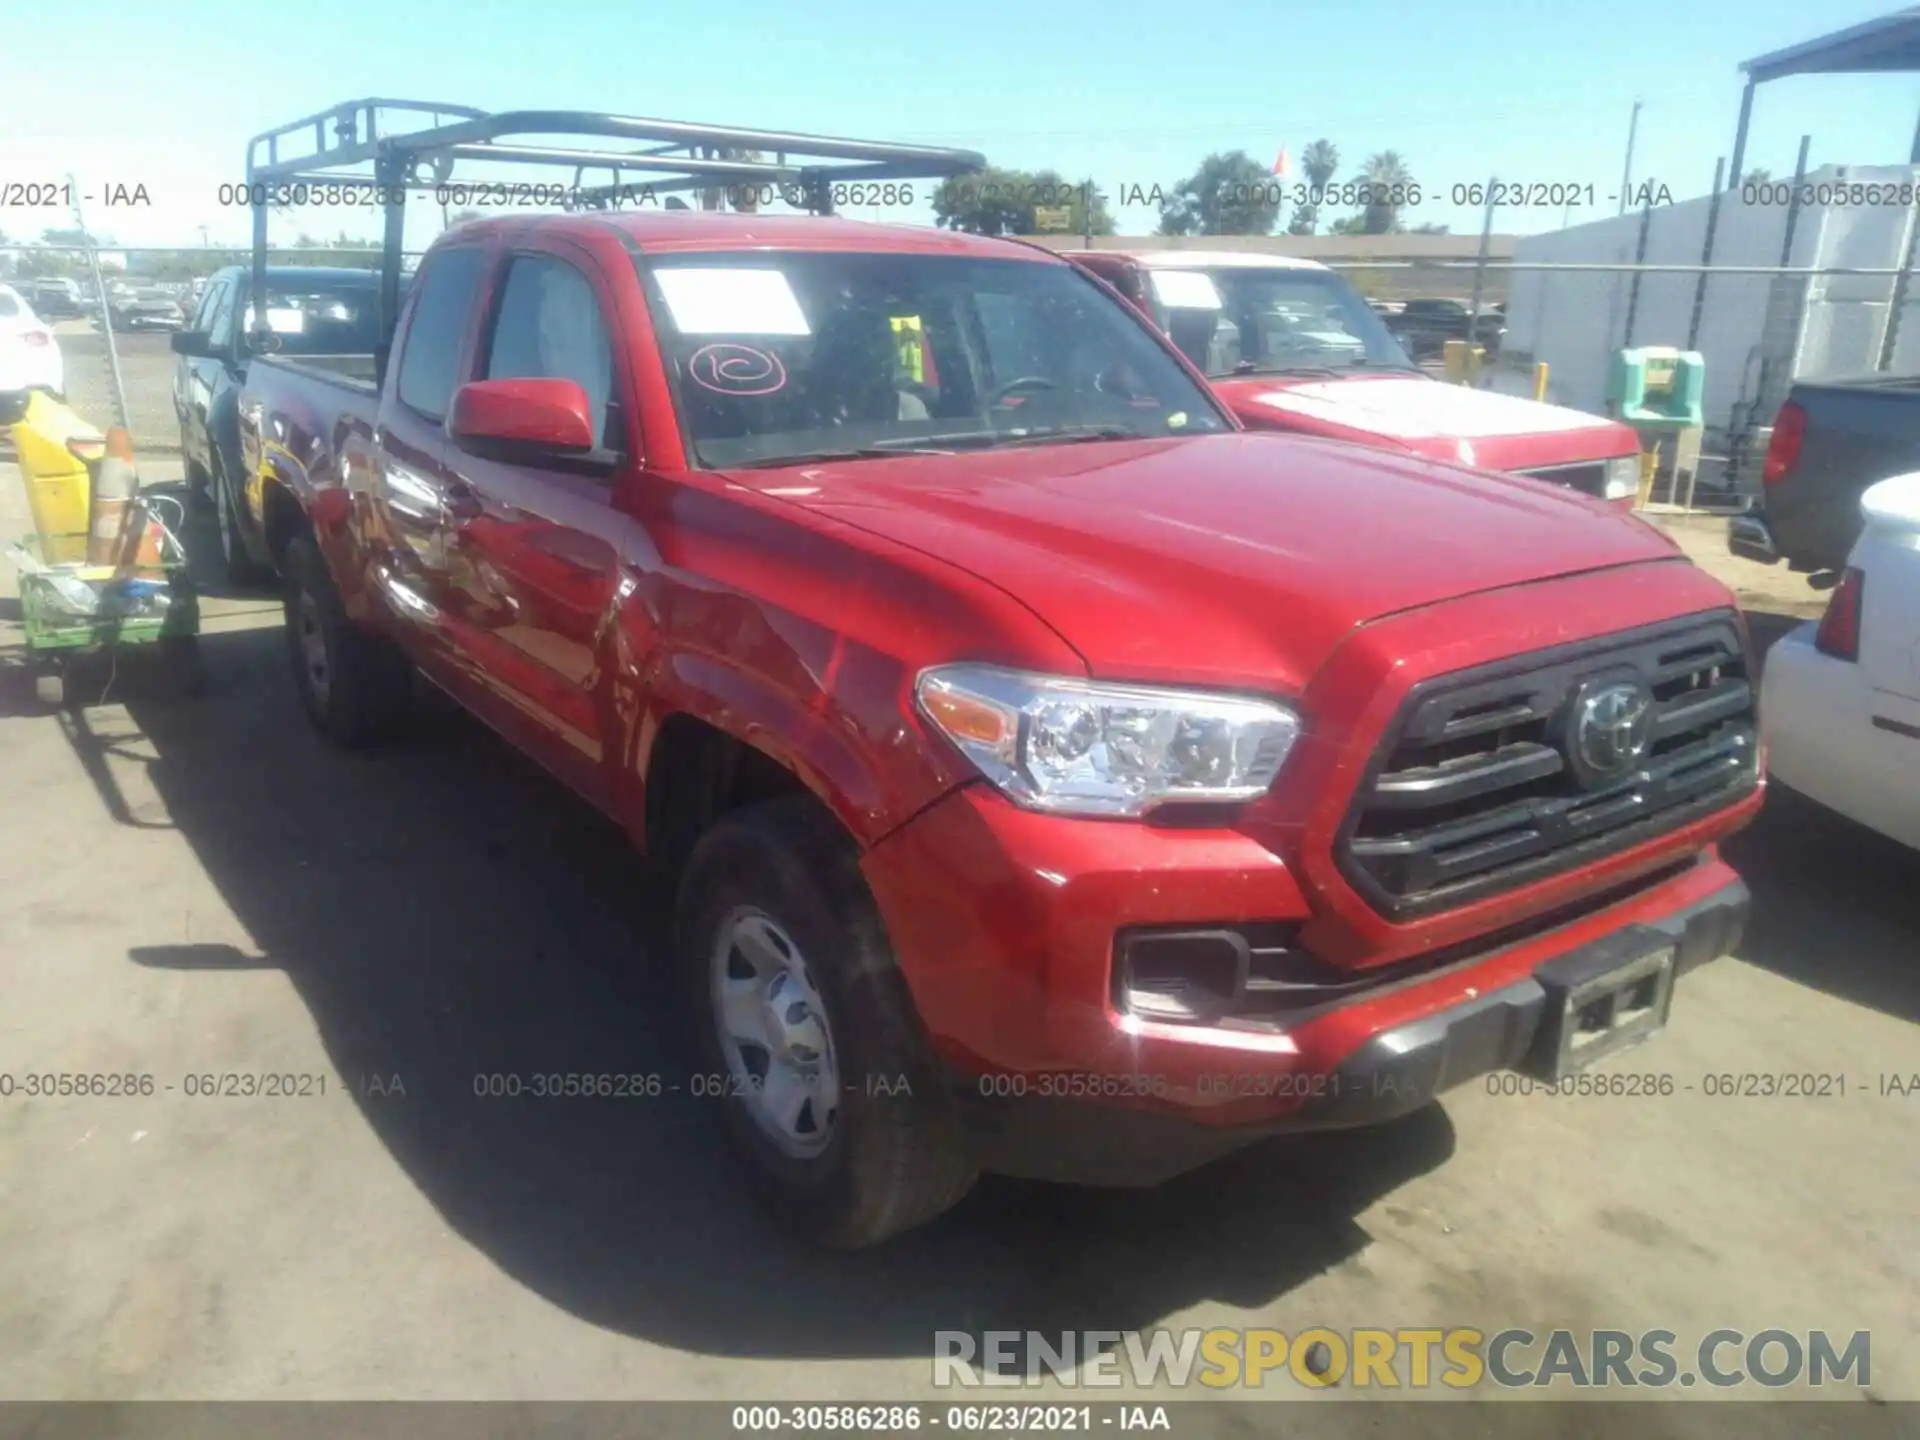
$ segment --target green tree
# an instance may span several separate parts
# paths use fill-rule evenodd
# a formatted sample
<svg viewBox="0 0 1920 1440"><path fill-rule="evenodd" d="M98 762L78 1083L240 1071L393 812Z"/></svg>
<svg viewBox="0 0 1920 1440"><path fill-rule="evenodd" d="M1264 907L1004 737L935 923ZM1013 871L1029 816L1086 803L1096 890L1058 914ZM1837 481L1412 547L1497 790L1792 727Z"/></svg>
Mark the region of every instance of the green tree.
<svg viewBox="0 0 1920 1440"><path fill-rule="evenodd" d="M485 218L484 213L478 209L467 208L452 213L446 218L445 229L450 229Z"/></svg>
<svg viewBox="0 0 1920 1440"><path fill-rule="evenodd" d="M980 171L944 180L934 192L932 201L936 224L941 228L985 235L1033 235L1041 233L1035 212L1038 208L1067 208L1071 213L1071 234L1113 235L1116 226L1104 198L1090 179L1072 185L1051 169L1027 171L989 167Z"/></svg>
<svg viewBox="0 0 1920 1440"><path fill-rule="evenodd" d="M50 228L42 231L37 242L25 242L36 247L21 252L15 257L14 272L22 278L63 277L84 277L90 273L86 257L83 251L37 247L76 246L85 243L87 237L81 230L70 228ZM94 244L112 245L110 237L92 236Z"/></svg>
<svg viewBox="0 0 1920 1440"><path fill-rule="evenodd" d="M1271 235L1280 211L1279 188L1268 170L1244 151L1209 154L1194 174L1179 183L1163 203L1160 226L1161 235Z"/></svg>
<svg viewBox="0 0 1920 1440"><path fill-rule="evenodd" d="M1446 225L1428 222L1411 228L1410 233L1428 235L1444 235L1450 233L1450 227Z"/></svg>
<svg viewBox="0 0 1920 1440"><path fill-rule="evenodd" d="M1366 163L1360 178L1371 190L1373 203L1368 204L1362 212L1364 228L1361 233L1372 234L1397 233L1404 229L1400 216L1400 205L1392 203L1391 196L1396 189L1403 190L1413 183L1413 178L1402 157L1396 151L1388 150L1373 155Z"/></svg>
<svg viewBox="0 0 1920 1440"><path fill-rule="evenodd" d="M1367 228L1364 212L1334 220L1329 227L1329 233L1333 235L1357 235L1370 233Z"/></svg>
<svg viewBox="0 0 1920 1440"><path fill-rule="evenodd" d="M1339 155L1337 147L1325 138L1315 140L1304 149L1301 156L1301 165L1311 191L1321 191L1330 184L1338 171ZM1311 235L1315 233L1319 215L1319 204L1310 201L1297 207L1287 231L1294 235Z"/></svg>
<svg viewBox="0 0 1920 1440"><path fill-rule="evenodd" d="M379 243L353 237L342 231L331 239L317 238L304 232L298 235L291 248L299 253L278 259L274 263L340 268L377 268ZM249 251L241 263L251 263Z"/></svg>
<svg viewBox="0 0 1920 1440"><path fill-rule="evenodd" d="M1742 179L1742 185L1758 185L1770 182L1772 177L1770 169L1757 167L1748 171Z"/></svg>

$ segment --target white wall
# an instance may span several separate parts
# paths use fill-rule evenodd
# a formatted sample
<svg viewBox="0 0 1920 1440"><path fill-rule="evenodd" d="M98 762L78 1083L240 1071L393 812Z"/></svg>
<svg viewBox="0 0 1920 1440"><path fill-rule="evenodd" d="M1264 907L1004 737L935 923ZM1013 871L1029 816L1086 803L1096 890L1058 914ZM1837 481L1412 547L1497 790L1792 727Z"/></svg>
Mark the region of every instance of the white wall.
<svg viewBox="0 0 1920 1440"><path fill-rule="evenodd" d="M1706 358L1705 414L1709 426L1725 426L1738 403L1757 399L1770 411L1791 374L1828 375L1872 369L1884 331L1892 277L1789 277L1715 274L1708 280L1696 347ZM1626 342L1625 323L1633 277L1627 272L1515 272L1509 302L1506 348L1550 365L1550 398L1588 411L1603 411L1610 356ZM1901 264L1911 208L1802 205L1787 265L1797 268L1828 266L1889 267ZM1633 212L1556 232L1519 239L1515 260L1632 264L1642 216ZM1785 204L1745 205L1737 188L1722 197L1713 264L1778 266L1789 212ZM1699 275L1642 274L1631 343L1685 347ZM1653 209L1646 263L1699 264L1711 200L1705 196ZM1920 174L1914 167L1826 167L1807 176L1807 183L1915 184ZM1894 368L1920 369L1920 286L1913 287L1903 315ZM1769 384L1760 386L1761 360L1771 360ZM1810 285L1801 324L1802 289Z"/></svg>

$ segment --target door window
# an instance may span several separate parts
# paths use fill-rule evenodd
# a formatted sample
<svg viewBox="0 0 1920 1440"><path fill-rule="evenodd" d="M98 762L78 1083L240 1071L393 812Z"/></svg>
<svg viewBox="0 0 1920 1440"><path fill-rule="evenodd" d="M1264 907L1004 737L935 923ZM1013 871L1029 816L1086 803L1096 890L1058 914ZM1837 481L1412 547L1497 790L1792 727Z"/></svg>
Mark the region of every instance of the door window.
<svg viewBox="0 0 1920 1440"><path fill-rule="evenodd" d="M577 267L549 255L522 255L511 259L495 317L484 374L487 379L546 378L573 380L585 392L596 442L604 448L622 449L613 400L613 370L610 331L592 284Z"/></svg>
<svg viewBox="0 0 1920 1440"><path fill-rule="evenodd" d="M478 247L464 246L436 252L426 263L407 328L397 392L402 403L425 418L435 421L443 420L457 382L461 346L481 272L482 251Z"/></svg>
<svg viewBox="0 0 1920 1440"><path fill-rule="evenodd" d="M209 335L210 346L216 350L224 349L232 340L231 326L234 296L239 282L230 280L218 284L208 297L203 309L206 316L205 327Z"/></svg>

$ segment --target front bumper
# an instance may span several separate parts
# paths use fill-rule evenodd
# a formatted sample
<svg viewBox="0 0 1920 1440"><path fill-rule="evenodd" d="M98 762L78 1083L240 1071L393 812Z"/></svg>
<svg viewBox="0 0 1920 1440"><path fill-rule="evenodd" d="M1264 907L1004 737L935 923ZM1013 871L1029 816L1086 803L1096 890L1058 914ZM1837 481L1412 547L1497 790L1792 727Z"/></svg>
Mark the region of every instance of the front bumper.
<svg viewBox="0 0 1920 1440"><path fill-rule="evenodd" d="M1273 1135L1377 1126L1413 1113L1466 1081L1509 1068L1544 1075L1551 1061L1551 989L1583 970L1611 964L1623 932L1615 932L1546 959L1521 979L1377 1033L1325 1072L1297 1074L1279 1088L1295 1098L1295 1108L1276 1118L1227 1127L1202 1124L1188 1117L1032 1094L1004 1099L980 1093L1010 1088L957 1078L955 1085L976 1159L983 1169L1037 1180L1113 1186L1153 1185ZM1634 931L1658 934L1675 944L1675 976L1728 952L1738 944L1751 910L1747 887L1735 877L1706 898Z"/></svg>
<svg viewBox="0 0 1920 1440"><path fill-rule="evenodd" d="M16 382L27 388L42 389L58 397L64 396L64 362L62 353L54 343L43 346L30 348L20 345L5 367L9 375L16 377Z"/></svg>
<svg viewBox="0 0 1920 1440"><path fill-rule="evenodd" d="M868 853L863 864L918 1010L964 1098L984 1168L1046 1177L1147 1184L1271 1132L1375 1124L1417 1107L1460 1080L1523 1060L1538 1028L1545 968L1635 925L1674 936L1677 973L1736 944L1747 908L1745 888L1708 844L1690 859L1668 850L1607 889L1550 916L1512 915L1513 928L1376 969L1380 983L1330 1003L1282 1017L1197 1024L1144 1020L1115 1008L1112 971L1116 935L1129 927L1304 921L1314 913L1291 870L1276 853L1240 832L1070 820L1021 811L981 785L958 790Z"/></svg>

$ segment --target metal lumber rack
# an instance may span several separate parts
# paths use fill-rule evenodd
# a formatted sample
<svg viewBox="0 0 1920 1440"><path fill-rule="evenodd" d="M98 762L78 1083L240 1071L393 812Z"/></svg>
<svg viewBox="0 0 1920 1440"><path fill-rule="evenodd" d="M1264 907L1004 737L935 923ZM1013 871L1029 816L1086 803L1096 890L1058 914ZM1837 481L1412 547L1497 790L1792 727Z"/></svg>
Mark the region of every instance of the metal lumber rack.
<svg viewBox="0 0 1920 1440"><path fill-rule="evenodd" d="M529 110L489 113L465 106L420 100L372 98L350 101L257 135L247 145L247 168L253 223L253 294L264 294L270 195L285 185L373 187L384 214L384 250L380 291L381 371L398 312L407 190L449 184L458 167L502 164L564 167L572 171L569 208L615 208L637 195L652 196L726 186L770 185L797 208L830 215L835 183L947 177L984 169L984 156L971 151L686 123L568 110ZM643 148L616 148L603 142L642 142ZM597 146L557 143L562 139L603 141ZM734 159L750 152L772 159ZM599 185L582 182L604 175Z"/></svg>

